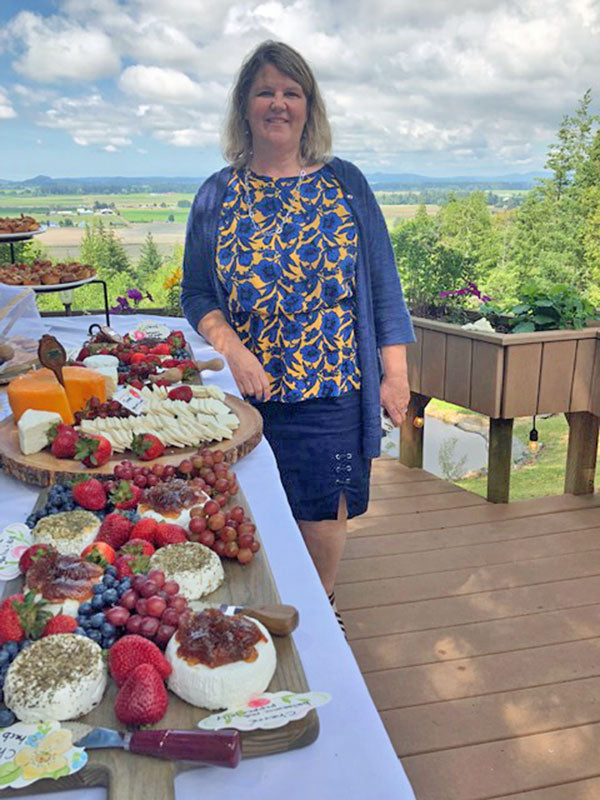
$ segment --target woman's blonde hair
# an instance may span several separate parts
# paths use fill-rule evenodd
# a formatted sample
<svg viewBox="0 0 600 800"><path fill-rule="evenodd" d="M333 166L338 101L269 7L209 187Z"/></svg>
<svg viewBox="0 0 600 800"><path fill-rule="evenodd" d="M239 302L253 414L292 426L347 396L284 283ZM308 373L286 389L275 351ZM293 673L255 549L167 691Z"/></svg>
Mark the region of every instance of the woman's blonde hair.
<svg viewBox="0 0 600 800"><path fill-rule="evenodd" d="M252 138L246 117L250 90L257 74L263 66L270 64L299 84L302 88L307 100L307 119L302 135L300 145L302 162L307 165L325 162L331 157L331 131L323 99L311 69L305 60L296 50L281 42L267 40L261 44L244 60L230 96L229 107L223 137L223 151L225 158L233 167L240 168L248 165L252 156Z"/></svg>

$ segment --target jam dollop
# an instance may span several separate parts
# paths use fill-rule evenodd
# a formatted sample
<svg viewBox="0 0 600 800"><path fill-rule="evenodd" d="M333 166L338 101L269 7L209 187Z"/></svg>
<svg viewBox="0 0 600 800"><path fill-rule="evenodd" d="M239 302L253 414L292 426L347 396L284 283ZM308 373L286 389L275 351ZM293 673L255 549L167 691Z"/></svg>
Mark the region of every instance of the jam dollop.
<svg viewBox="0 0 600 800"><path fill-rule="evenodd" d="M51 601L69 599L86 600L92 593L92 586L100 580L103 573L102 567L82 559L76 555L68 555L56 553L50 553L37 559L26 573L26 583L29 588L41 593L44 598Z"/></svg>
<svg viewBox="0 0 600 800"><path fill-rule="evenodd" d="M258 656L255 644L266 639L256 624L246 617L240 616L226 616L217 609L207 609L192 615L186 615L181 619L176 637L179 644L177 654L191 664L201 663L211 668L242 660L249 662L255 661Z"/></svg>
<svg viewBox="0 0 600 800"><path fill-rule="evenodd" d="M143 506L151 508L158 512L176 514L183 508L190 508L200 503L206 497L201 489L193 486L186 480L176 479L156 484L145 491Z"/></svg>

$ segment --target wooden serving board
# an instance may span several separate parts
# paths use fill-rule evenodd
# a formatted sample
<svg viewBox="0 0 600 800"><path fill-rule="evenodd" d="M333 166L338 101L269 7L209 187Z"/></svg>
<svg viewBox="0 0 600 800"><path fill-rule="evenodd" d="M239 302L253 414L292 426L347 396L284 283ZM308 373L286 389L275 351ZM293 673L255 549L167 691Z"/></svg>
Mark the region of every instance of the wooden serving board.
<svg viewBox="0 0 600 800"><path fill-rule="evenodd" d="M198 764L170 761L132 754L120 749L88 749L89 762L79 773L56 780L44 779L23 790L2 790L2 796L12 797L96 786L107 786L109 800L174 800L174 779L179 772L199 768ZM264 549L263 547L247 567L224 559L225 581L218 590L202 599L202 603L252 605L285 602L285 597L280 598ZM318 738L319 724L317 712L312 709L304 719L292 722L279 729L242 732L242 760L237 770L244 770L244 759L293 750L312 744ZM287 690L301 692L309 689L300 659L292 639L288 637L273 637L277 653L277 669L267 691ZM195 729L198 721L213 713L190 705L169 692L169 707L165 716L154 728ZM77 721L88 725L124 729L115 716L113 709L116 687L109 677L109 685L101 704L91 712ZM241 493L232 502L242 504L250 517L248 505ZM203 773L197 775L198 797L202 797ZM10 593L20 590L21 580L11 582ZM36 508L43 502L46 492L42 492Z"/></svg>
<svg viewBox="0 0 600 800"><path fill-rule="evenodd" d="M198 448L167 448L163 456L150 462L136 460L129 451L114 454L106 464L98 468L85 468L79 461L68 459L56 459L49 450L26 456L21 453L19 445L17 428L12 415L0 423L0 460L6 473L26 483L41 486L49 486L55 483L67 481L84 473L89 476L100 475L108 476L112 474L115 464L128 457L135 465L148 466L157 463L178 465L186 453L196 452ZM262 438L262 418L259 412L249 404L234 396L227 394L225 402L240 420L240 425L231 439L204 445L224 452L229 463L234 463L255 448Z"/></svg>

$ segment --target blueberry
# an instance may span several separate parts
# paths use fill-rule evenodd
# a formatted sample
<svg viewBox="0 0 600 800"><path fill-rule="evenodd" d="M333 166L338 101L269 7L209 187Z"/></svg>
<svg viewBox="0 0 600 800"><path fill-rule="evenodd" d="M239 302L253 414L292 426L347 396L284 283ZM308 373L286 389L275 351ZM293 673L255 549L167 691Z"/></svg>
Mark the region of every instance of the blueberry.
<svg viewBox="0 0 600 800"><path fill-rule="evenodd" d="M99 630L97 629L92 629L88 631L87 632L87 637L96 642L100 644L101 640L102 640L102 636Z"/></svg>
<svg viewBox="0 0 600 800"><path fill-rule="evenodd" d="M16 720L16 718L12 711L6 708L0 710L0 728L4 728L9 726L13 724Z"/></svg>
<svg viewBox="0 0 600 800"><path fill-rule="evenodd" d="M101 582L93 586L93 593L96 594L100 594L104 591L104 587Z"/></svg>
<svg viewBox="0 0 600 800"><path fill-rule="evenodd" d="M71 500L67 500L64 505L63 510L68 511L73 511L75 507L75 503Z"/></svg>
<svg viewBox="0 0 600 800"><path fill-rule="evenodd" d="M109 575L113 577L116 577L118 573L116 568L114 566L110 565L106 567L105 571L105 575Z"/></svg>
<svg viewBox="0 0 600 800"><path fill-rule="evenodd" d="M117 582L117 580L114 576L110 575L105 575L103 578L103 583L106 588L110 588L114 586Z"/></svg>
<svg viewBox="0 0 600 800"><path fill-rule="evenodd" d="M0 684L3 684L10 665L6 664L1 667L0 668Z"/></svg>
<svg viewBox="0 0 600 800"><path fill-rule="evenodd" d="M93 615L90 619L90 624L92 628L100 628L104 624L105 620L105 615L102 613L98 613Z"/></svg>
<svg viewBox="0 0 600 800"><path fill-rule="evenodd" d="M78 612L80 616L89 616L93 610L91 604L92 603L86 602L82 603L79 607Z"/></svg>
<svg viewBox="0 0 600 800"><path fill-rule="evenodd" d="M103 637L108 638L115 636L116 632L116 627L106 621L100 628Z"/></svg>
<svg viewBox="0 0 600 800"><path fill-rule="evenodd" d="M9 641L5 643L4 647L10 656L11 660L17 655L19 648L17 642L13 641Z"/></svg>
<svg viewBox="0 0 600 800"><path fill-rule="evenodd" d="M91 623L91 617L84 617L82 621L81 626L85 631L87 631L92 628Z"/></svg>
<svg viewBox="0 0 600 800"><path fill-rule="evenodd" d="M1 649L0 650L0 668L6 664L10 663L10 657L7 651L3 648Z"/></svg>
<svg viewBox="0 0 600 800"><path fill-rule="evenodd" d="M104 608L104 604L105 606L103 595L97 594L92 598L91 605L93 610L98 611Z"/></svg>
<svg viewBox="0 0 600 800"><path fill-rule="evenodd" d="M86 635L86 630L82 627L78 626L73 633L84 636Z"/></svg>
<svg viewBox="0 0 600 800"><path fill-rule="evenodd" d="M109 588L104 592L102 596L104 600L105 605L115 605L118 600L118 594L117 590L113 588Z"/></svg>
<svg viewBox="0 0 600 800"><path fill-rule="evenodd" d="M130 588L131 588L131 578L129 577L125 577L120 580L119 584L119 588L126 590Z"/></svg>
<svg viewBox="0 0 600 800"><path fill-rule="evenodd" d="M20 651L27 648L28 647L32 644L32 642L29 638L25 638L19 642L19 649Z"/></svg>
<svg viewBox="0 0 600 800"><path fill-rule="evenodd" d="M113 636L112 637L104 638L102 641L102 645L103 649L109 649L116 642L116 638L117 637Z"/></svg>

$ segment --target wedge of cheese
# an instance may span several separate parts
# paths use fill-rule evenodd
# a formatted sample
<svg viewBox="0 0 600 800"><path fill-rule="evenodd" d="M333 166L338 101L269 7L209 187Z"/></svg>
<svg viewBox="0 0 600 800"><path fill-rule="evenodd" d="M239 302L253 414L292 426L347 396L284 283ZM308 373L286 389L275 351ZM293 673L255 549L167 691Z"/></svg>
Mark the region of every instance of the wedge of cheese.
<svg viewBox="0 0 600 800"><path fill-rule="evenodd" d="M106 401L106 383L103 375L96 371L85 367L69 366L63 367L63 377L67 396L72 413L82 410L88 401L94 396L102 402Z"/></svg>
<svg viewBox="0 0 600 800"><path fill-rule="evenodd" d="M72 424L74 419L65 390L58 382L53 372L45 367L17 377L9 383L7 390L8 400L16 422L29 409L41 411L50 411L58 413L65 424Z"/></svg>
<svg viewBox="0 0 600 800"><path fill-rule="evenodd" d="M18 430L19 444L21 451L25 456L39 452L48 445L47 433L49 429L53 424L60 423L62 420L60 413L49 411L42 411L31 409L27 409L20 418L17 425Z"/></svg>

